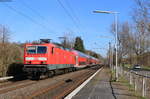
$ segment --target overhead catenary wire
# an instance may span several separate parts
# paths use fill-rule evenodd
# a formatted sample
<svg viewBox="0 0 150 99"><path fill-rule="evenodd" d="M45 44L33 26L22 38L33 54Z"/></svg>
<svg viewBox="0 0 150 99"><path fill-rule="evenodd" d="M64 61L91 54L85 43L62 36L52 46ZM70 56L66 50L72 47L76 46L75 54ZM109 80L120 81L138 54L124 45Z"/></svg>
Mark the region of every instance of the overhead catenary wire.
<svg viewBox="0 0 150 99"><path fill-rule="evenodd" d="M64 0L66 4L72 13L76 21L80 24L81 24L80 20L76 14L74 10L71 6L68 0Z"/></svg>
<svg viewBox="0 0 150 99"><path fill-rule="evenodd" d="M59 4L64 10L68 17L70 17L70 18L75 25L78 30L80 30L80 29L77 23L72 15L67 9L64 5L60 0L57 0L57 1Z"/></svg>
<svg viewBox="0 0 150 99"><path fill-rule="evenodd" d="M77 13L75 13L75 11L71 5L69 1L70 0L64 0L66 5L66 9L67 7L68 9L71 13L71 14L76 22L78 27L79 32L83 32L86 33L83 29L83 25L80 19L77 15ZM81 28L82 26L82 30Z"/></svg>
<svg viewBox="0 0 150 99"><path fill-rule="evenodd" d="M78 26L77 23L80 24L80 20L79 19L74 12L73 8L70 6L69 2L65 0L68 7L72 12L73 15L71 15L67 9L65 7L61 1L58 2L61 3L61 7L63 7L63 9L64 9L66 13L69 13L67 15L69 16L79 30L80 30L79 24ZM35 14L39 16L37 17L39 17L45 21L47 22L48 20L37 11L27 4L25 1L21 0L20 3L27 8L31 10L29 11L31 11Z"/></svg>
<svg viewBox="0 0 150 99"><path fill-rule="evenodd" d="M32 12L42 19L46 21L47 21L47 19L37 11L27 4L25 1L21 0L19 2L24 6L29 9L30 9L31 13Z"/></svg>
<svg viewBox="0 0 150 99"><path fill-rule="evenodd" d="M31 22L37 25L38 26L39 26L44 29L48 31L49 32L53 32L55 31L51 30L44 25L40 23L35 20L30 16L27 15L13 7L5 3L6 4L3 3L6 7L20 15L27 19Z"/></svg>

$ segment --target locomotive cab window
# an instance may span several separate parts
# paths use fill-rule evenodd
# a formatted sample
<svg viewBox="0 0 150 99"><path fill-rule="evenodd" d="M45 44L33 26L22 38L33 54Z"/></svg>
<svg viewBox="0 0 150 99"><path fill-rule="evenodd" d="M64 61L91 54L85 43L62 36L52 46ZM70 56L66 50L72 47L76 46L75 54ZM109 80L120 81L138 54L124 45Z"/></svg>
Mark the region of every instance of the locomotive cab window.
<svg viewBox="0 0 150 99"><path fill-rule="evenodd" d="M37 53L39 54L43 54L47 52L47 47L45 46L37 46Z"/></svg>
<svg viewBox="0 0 150 99"><path fill-rule="evenodd" d="M28 46L27 49L27 53L30 54L35 54L36 52L36 46Z"/></svg>
<svg viewBox="0 0 150 99"><path fill-rule="evenodd" d="M47 47L45 46L28 46L27 49L27 53L30 54L45 54L47 51Z"/></svg>

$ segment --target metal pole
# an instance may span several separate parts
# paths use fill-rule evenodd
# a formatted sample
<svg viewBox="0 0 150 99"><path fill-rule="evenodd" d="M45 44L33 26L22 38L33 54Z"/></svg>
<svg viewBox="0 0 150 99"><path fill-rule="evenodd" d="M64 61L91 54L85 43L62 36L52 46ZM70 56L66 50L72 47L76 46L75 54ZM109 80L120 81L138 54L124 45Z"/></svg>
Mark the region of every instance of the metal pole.
<svg viewBox="0 0 150 99"><path fill-rule="evenodd" d="M115 37L116 35L115 40L116 38L115 42L116 54L116 68L115 66L116 71L115 75L116 77L116 81L118 81L118 54L117 56L118 52L117 53L118 49L117 47L118 45L117 38L118 40L118 24L117 20L118 22L117 16L118 12L106 11L92 11L95 13L103 13L110 14L114 14L115 18L115 33L116 31L115 35L116 33Z"/></svg>
<svg viewBox="0 0 150 99"><path fill-rule="evenodd" d="M111 43L109 41L109 66L111 69Z"/></svg>
<svg viewBox="0 0 150 99"><path fill-rule="evenodd" d="M118 35L118 24L117 13L114 13L115 17L115 30L116 34L115 32L116 36L115 38L116 38L115 44L116 42L115 46L116 44L115 48L116 46L116 81L118 81L118 41L117 43Z"/></svg>
<svg viewBox="0 0 150 99"><path fill-rule="evenodd" d="M111 69L113 72L113 48L110 44L110 50L111 54L110 56L111 62L110 60L111 64Z"/></svg>
<svg viewBox="0 0 150 99"><path fill-rule="evenodd" d="M143 76L142 82L143 80L142 84L143 82L142 87L142 96L145 97L145 78Z"/></svg>
<svg viewBox="0 0 150 99"><path fill-rule="evenodd" d="M115 46L113 46L112 53L112 66L113 70L115 70L114 63L115 59L114 61L114 50Z"/></svg>

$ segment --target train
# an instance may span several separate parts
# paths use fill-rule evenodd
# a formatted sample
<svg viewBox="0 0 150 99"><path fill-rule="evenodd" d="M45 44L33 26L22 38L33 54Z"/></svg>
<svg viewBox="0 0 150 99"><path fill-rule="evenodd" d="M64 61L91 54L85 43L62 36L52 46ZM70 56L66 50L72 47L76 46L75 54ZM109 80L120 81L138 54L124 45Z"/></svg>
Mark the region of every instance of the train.
<svg viewBox="0 0 150 99"><path fill-rule="evenodd" d="M40 39L40 43L29 43L25 44L24 51L24 64L23 71L27 73L28 77L32 79L38 79L43 75L47 75L49 76L56 73L54 72L57 70L67 69L71 69L73 71L74 71L79 68L84 68L88 66L95 65L100 63L99 59L93 57L76 50L62 47L57 44L53 43L51 43L49 39Z"/></svg>

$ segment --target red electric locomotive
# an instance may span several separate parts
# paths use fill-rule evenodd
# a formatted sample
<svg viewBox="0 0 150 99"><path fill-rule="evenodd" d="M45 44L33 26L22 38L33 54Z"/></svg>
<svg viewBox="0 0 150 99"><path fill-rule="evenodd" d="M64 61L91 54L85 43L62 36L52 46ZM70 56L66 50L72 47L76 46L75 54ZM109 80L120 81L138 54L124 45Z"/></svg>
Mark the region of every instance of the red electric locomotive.
<svg viewBox="0 0 150 99"><path fill-rule="evenodd" d="M70 69L74 70L78 67L84 67L88 65L92 62L96 64L96 61L98 60L90 58L91 57L78 51L73 50L69 49L65 49L61 47L56 45L57 44L50 43L48 39L41 39L42 42L38 44L26 44L24 50L24 69L23 69L30 77L34 78L39 79L41 75L48 75L52 73L55 73L55 70L62 69ZM91 61L94 60L96 60L95 61Z"/></svg>

